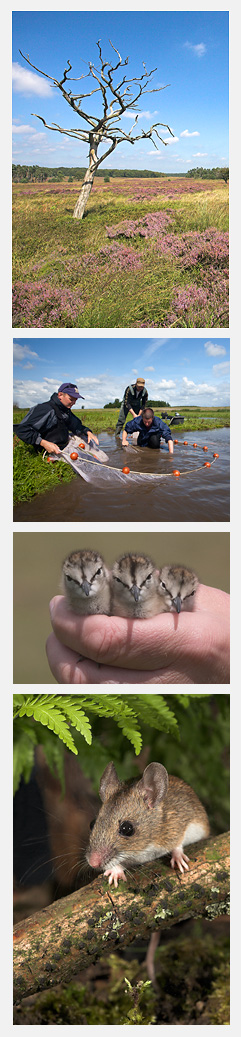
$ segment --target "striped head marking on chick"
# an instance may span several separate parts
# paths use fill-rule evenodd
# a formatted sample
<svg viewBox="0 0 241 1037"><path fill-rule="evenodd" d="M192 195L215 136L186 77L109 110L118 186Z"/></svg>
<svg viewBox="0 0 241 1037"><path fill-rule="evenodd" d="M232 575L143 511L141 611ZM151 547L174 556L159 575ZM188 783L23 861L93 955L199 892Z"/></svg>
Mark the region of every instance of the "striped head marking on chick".
<svg viewBox="0 0 241 1037"><path fill-rule="evenodd" d="M112 574L112 615L117 615L122 617L143 618L147 618L155 615L163 609L160 606L160 595L158 590L159 582L159 574L152 561L148 558L144 556L136 554L125 554L114 563Z"/></svg>
<svg viewBox="0 0 241 1037"><path fill-rule="evenodd" d="M110 574L101 555L97 552L86 549L73 552L64 560L62 568L62 587L67 599L69 605L73 611L81 615L96 614L104 614L109 615L110 611Z"/></svg>
<svg viewBox="0 0 241 1037"><path fill-rule="evenodd" d="M183 566L170 566L166 565L160 571L159 593L166 603L166 611L177 611L179 614L181 610L188 611L192 610L194 606L194 596L199 584L198 578L194 572Z"/></svg>

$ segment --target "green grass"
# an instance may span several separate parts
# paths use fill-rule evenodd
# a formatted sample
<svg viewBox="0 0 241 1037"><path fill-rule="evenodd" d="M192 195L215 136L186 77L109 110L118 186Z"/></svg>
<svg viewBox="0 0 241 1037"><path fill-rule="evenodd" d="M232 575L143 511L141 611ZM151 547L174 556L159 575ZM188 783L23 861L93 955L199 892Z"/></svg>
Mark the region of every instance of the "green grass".
<svg viewBox="0 0 241 1037"><path fill-rule="evenodd" d="M228 326L227 282L223 280L223 264L215 263L209 257L189 267L159 253L157 238L118 238L114 243L118 249L130 249L130 263L124 254L118 260L100 251L113 245L106 228L117 224L126 219L137 220L149 213L166 212L171 213L170 231L179 237L190 231L200 234L211 228L222 234L228 230L228 190L223 181L217 181L197 182L195 193L189 194L190 181L184 182L184 193L169 197L168 192L176 180L155 182L156 195L148 194L153 184L148 180L137 181L120 178L106 184L101 180L96 180L83 221L73 220L73 208L80 189L80 183L35 185L13 184L13 283L16 293L13 314L13 326L60 327L179 327ZM176 292L194 288L207 293L207 298L192 300L181 313L176 301ZM136 258L141 262L141 268L133 269ZM70 292L69 309L65 297L65 292ZM46 297L49 289L54 295L50 300ZM35 291L39 285L39 300Z"/></svg>
<svg viewBox="0 0 241 1037"><path fill-rule="evenodd" d="M62 483L69 483L74 477L74 472L63 460L53 463L49 463L44 459L42 454L36 453L33 447L28 446L18 439L15 434L14 439L13 462L13 495L14 505L26 501L55 487ZM185 407L181 409L181 414L185 416L184 426L177 426L173 428L173 439L175 433L181 437L191 430L195 432L230 426L230 408L195 408ZM119 409L108 409L74 411L82 421L97 434L104 432L114 432L119 412ZM27 409L21 410L16 408L13 412L13 418L14 424L19 423L27 412ZM170 416L175 414L175 408L165 408ZM161 417L161 409L156 408L155 413Z"/></svg>

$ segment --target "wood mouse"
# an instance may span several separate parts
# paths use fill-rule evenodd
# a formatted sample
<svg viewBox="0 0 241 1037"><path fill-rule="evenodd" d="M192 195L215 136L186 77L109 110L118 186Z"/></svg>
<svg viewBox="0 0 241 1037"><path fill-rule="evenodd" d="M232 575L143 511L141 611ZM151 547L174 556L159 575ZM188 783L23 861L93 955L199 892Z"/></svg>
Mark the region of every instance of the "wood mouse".
<svg viewBox="0 0 241 1037"><path fill-rule="evenodd" d="M114 764L110 762L105 769L100 782L100 794L102 805L96 821L92 821L90 839L86 854L88 862L92 867L103 871L109 882L117 888L119 879L127 880L124 869L154 860L168 853L171 854L171 868L177 867L181 873L188 869L188 858L183 851L183 847L209 835L209 824L206 812L193 789L179 778L168 774L166 768L158 762L150 763L145 769L142 777L123 784L118 778Z"/></svg>

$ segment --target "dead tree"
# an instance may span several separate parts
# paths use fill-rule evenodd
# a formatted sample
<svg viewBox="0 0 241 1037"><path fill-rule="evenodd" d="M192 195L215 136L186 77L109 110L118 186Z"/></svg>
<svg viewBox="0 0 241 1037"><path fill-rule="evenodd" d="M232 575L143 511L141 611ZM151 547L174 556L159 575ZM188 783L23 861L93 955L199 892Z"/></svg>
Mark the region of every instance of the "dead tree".
<svg viewBox="0 0 241 1037"><path fill-rule="evenodd" d="M116 65L104 60L99 39L98 44L100 67L95 67L90 60L88 64L89 72L76 78L69 76L72 66L69 59L61 81L38 69L20 50L21 55L33 69L52 82L54 87L59 89L62 95L72 109L82 120L80 128L66 129L56 124L48 125L43 117L32 113L41 120L46 128L62 133L89 144L89 166L85 174L80 194L75 206L73 216L78 219L82 218L90 192L92 188L95 174L99 166L115 149L119 143L127 142L133 145L140 139L150 139L158 151L154 135L166 146L167 142L159 134L158 127L163 126L173 136L172 129L165 123L155 123L146 131L136 132L140 110L137 106L139 100L144 94L158 92L166 87L148 89L156 68L148 72L143 61L144 72L140 77L129 79L124 74L116 86L114 82L116 72L128 65L129 58L122 60L118 50L110 43L118 58ZM85 112L85 100L96 93L100 94L102 103L102 113L99 117ZM88 78L99 84L88 92L75 94L67 85ZM122 117L126 111L136 113L129 134L119 126ZM107 150L98 158L98 150L101 144L107 144Z"/></svg>

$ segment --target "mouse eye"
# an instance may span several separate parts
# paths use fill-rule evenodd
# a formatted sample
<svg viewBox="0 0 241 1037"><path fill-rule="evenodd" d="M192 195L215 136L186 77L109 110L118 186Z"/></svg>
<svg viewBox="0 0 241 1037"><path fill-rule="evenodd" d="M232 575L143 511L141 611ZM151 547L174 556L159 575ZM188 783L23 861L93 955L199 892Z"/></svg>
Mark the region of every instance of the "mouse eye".
<svg viewBox="0 0 241 1037"><path fill-rule="evenodd" d="M128 837L133 835L135 830L133 824L128 820L126 820L122 822L119 822L119 834Z"/></svg>
<svg viewBox="0 0 241 1037"><path fill-rule="evenodd" d="M161 582L161 586L166 590L166 586L164 582L163 581L159 581Z"/></svg>
<svg viewBox="0 0 241 1037"><path fill-rule="evenodd" d="M91 821L89 826L90 828L90 830L92 830L95 824L96 819L92 819L92 821Z"/></svg>
<svg viewBox="0 0 241 1037"><path fill-rule="evenodd" d="M100 575L102 572L101 566L96 572L95 575Z"/></svg>

